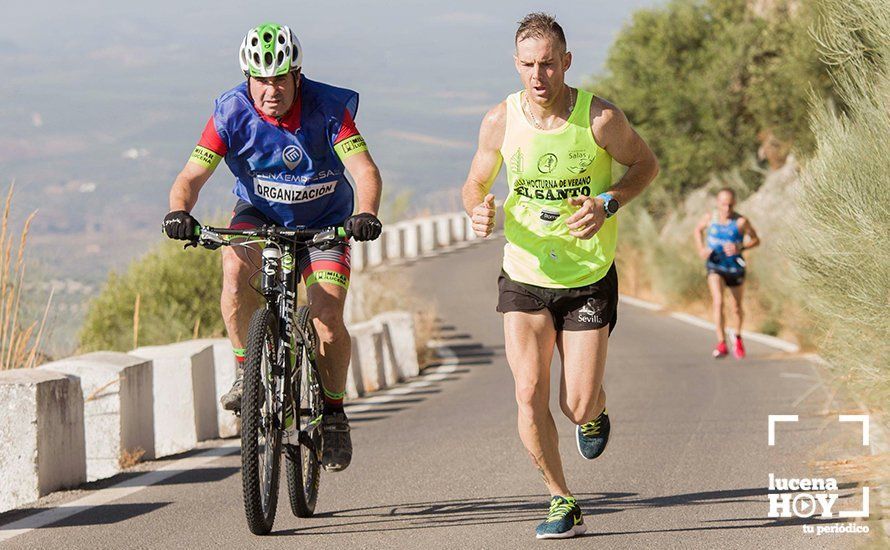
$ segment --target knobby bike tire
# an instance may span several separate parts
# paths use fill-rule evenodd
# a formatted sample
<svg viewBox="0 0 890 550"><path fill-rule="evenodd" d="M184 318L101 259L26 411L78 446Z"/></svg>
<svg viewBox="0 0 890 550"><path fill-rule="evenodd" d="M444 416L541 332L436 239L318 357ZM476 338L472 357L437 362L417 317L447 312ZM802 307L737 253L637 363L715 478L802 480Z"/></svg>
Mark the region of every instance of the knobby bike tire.
<svg viewBox="0 0 890 550"><path fill-rule="evenodd" d="M263 536L271 531L276 513L280 472L281 432L274 423L266 437L265 460L270 462L266 469L270 481L268 492L264 492L263 481L260 475L259 444L258 439L262 425L261 411L266 399L263 379L269 375L263 372L263 348L270 347L269 359L276 362L278 344L277 321L272 311L264 308L255 312L250 321L243 371L244 383L241 414L242 420L241 448L243 496L247 523L251 532ZM266 366L271 369L271 362Z"/></svg>
<svg viewBox="0 0 890 550"><path fill-rule="evenodd" d="M285 458L285 466L291 510L295 516L304 518L313 516L318 496L321 470L319 456L302 443L294 446ZM293 387L295 400L300 408L303 392L313 392L312 388L303 386L304 371L312 374L318 382L314 397L318 407L323 406L323 394L321 388L321 379L314 360L309 358L314 356L317 340L307 306L301 306L296 313L297 328L311 339L312 353L306 353L301 347L298 351ZM319 452L322 443L319 429L312 440ZM308 419L298 415L298 424L300 429L305 429Z"/></svg>

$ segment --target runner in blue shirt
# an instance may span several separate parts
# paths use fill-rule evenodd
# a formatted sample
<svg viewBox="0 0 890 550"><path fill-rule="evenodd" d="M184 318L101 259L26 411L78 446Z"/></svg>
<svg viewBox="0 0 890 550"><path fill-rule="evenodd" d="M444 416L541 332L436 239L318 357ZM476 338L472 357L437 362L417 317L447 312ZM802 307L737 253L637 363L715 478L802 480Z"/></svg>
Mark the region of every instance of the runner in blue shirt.
<svg viewBox="0 0 890 550"><path fill-rule="evenodd" d="M703 216L696 227L694 236L700 257L706 261L707 279L712 299L713 314L715 322L718 342L713 352L713 358L723 358L729 353L725 339L725 326L723 310L723 287L729 288L732 309L737 319L733 351L736 358L741 360L746 355L741 335L744 314L742 304L746 264L742 256L743 251L759 245L760 240L749 220L734 211L736 199L735 192L729 188L719 190L716 197L717 207L714 211Z"/></svg>

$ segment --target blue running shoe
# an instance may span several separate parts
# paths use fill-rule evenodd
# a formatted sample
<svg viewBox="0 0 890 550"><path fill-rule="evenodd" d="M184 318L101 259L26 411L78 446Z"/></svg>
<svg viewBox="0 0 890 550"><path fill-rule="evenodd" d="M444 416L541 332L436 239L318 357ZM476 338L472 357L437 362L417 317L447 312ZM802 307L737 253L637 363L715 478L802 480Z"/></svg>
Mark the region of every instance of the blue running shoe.
<svg viewBox="0 0 890 550"><path fill-rule="evenodd" d="M581 455L586 459L591 460L600 456L604 451L609 440L610 428L610 422L606 409L595 419L590 422L577 426L576 435L578 449Z"/></svg>
<svg viewBox="0 0 890 550"><path fill-rule="evenodd" d="M586 530L581 511L574 497L555 496L551 498L549 511L547 519L536 528L536 539L560 538L568 538L583 534Z"/></svg>

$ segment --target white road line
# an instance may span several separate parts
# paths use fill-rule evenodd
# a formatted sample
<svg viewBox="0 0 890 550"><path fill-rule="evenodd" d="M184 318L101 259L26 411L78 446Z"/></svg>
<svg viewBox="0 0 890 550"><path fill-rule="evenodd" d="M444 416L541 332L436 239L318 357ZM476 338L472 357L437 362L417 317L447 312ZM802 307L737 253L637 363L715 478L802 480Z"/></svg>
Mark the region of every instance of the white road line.
<svg viewBox="0 0 890 550"><path fill-rule="evenodd" d="M652 311L659 311L663 310L663 306L655 303L622 294L619 297L619 301L627 303L631 305Z"/></svg>
<svg viewBox="0 0 890 550"><path fill-rule="evenodd" d="M778 375L782 378L796 378L808 380L817 380L817 377L812 376L799 373L787 373L783 372Z"/></svg>
<svg viewBox="0 0 890 550"><path fill-rule="evenodd" d="M759 333L746 331L742 331L742 336L749 340L758 342L789 353L795 353L801 351L797 345L775 337ZM669 313L670 317L696 326L710 330L715 330L715 325L709 322L689 314L683 313Z"/></svg>
<svg viewBox="0 0 890 550"><path fill-rule="evenodd" d="M714 330L715 326L711 323L695 316L686 313L670 312L669 317L673 318L698 327L710 330Z"/></svg>
<svg viewBox="0 0 890 550"><path fill-rule="evenodd" d="M84 497L54 508L28 516L19 520L0 526L0 542L6 541L23 534L59 521L74 515L128 496L176 475L185 470L195 470L200 469L221 457L237 453L241 447L223 446L206 450L193 456L174 461L156 470L128 479L109 487L95 491Z"/></svg>
<svg viewBox="0 0 890 550"><path fill-rule="evenodd" d="M799 346L793 343L775 337L760 333L746 331L742 331L742 336L748 340L755 341L788 353L796 353L800 351ZM698 317L686 313L670 312L669 317L695 326L709 330L716 330L714 324ZM654 303L624 295L620 295L620 300L630 305L653 311L663 311L665 307Z"/></svg>

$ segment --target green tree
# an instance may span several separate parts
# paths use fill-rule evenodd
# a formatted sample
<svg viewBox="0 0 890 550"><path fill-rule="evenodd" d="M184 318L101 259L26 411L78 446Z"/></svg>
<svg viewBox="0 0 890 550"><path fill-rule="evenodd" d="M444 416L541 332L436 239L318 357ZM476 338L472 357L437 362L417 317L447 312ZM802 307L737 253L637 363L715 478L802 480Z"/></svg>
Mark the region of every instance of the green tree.
<svg viewBox="0 0 890 550"><path fill-rule="evenodd" d="M890 4L884 0L820 0L821 17L817 32L821 53L830 64L832 76L847 109L842 113L815 103L812 121L817 149L802 173L799 198L799 215L793 229L789 251L801 280L800 293L805 296L809 311L822 333L819 350L862 397L869 397L878 408L885 408L890 400L890 342L887 337L890 332L890 260L884 249L890 229L890 167L885 156L890 149Z"/></svg>
<svg viewBox="0 0 890 550"><path fill-rule="evenodd" d="M134 324L138 323L138 345L161 345L190 338L196 335L206 337L222 335L224 330L219 308L219 299L221 292L221 259L219 251L209 251L201 248L184 251L181 243L165 241L145 256L131 264L124 274L112 273L98 296L91 301L80 336L82 351L101 350L127 351L134 347ZM137 299L139 304L138 317L136 313Z"/></svg>
<svg viewBox="0 0 890 550"><path fill-rule="evenodd" d="M702 185L711 176L740 166L756 152L758 132L767 129L809 151L813 143L806 124L811 89L824 96L830 84L807 31L811 18L805 10L792 17L759 18L751 13L745 0L674 0L665 7L636 11L630 24L624 28L609 51L605 74L593 80L591 90L621 107L658 156L662 166L659 185L646 195L650 206L665 207L689 189ZM760 181L748 173L748 184L754 188Z"/></svg>

